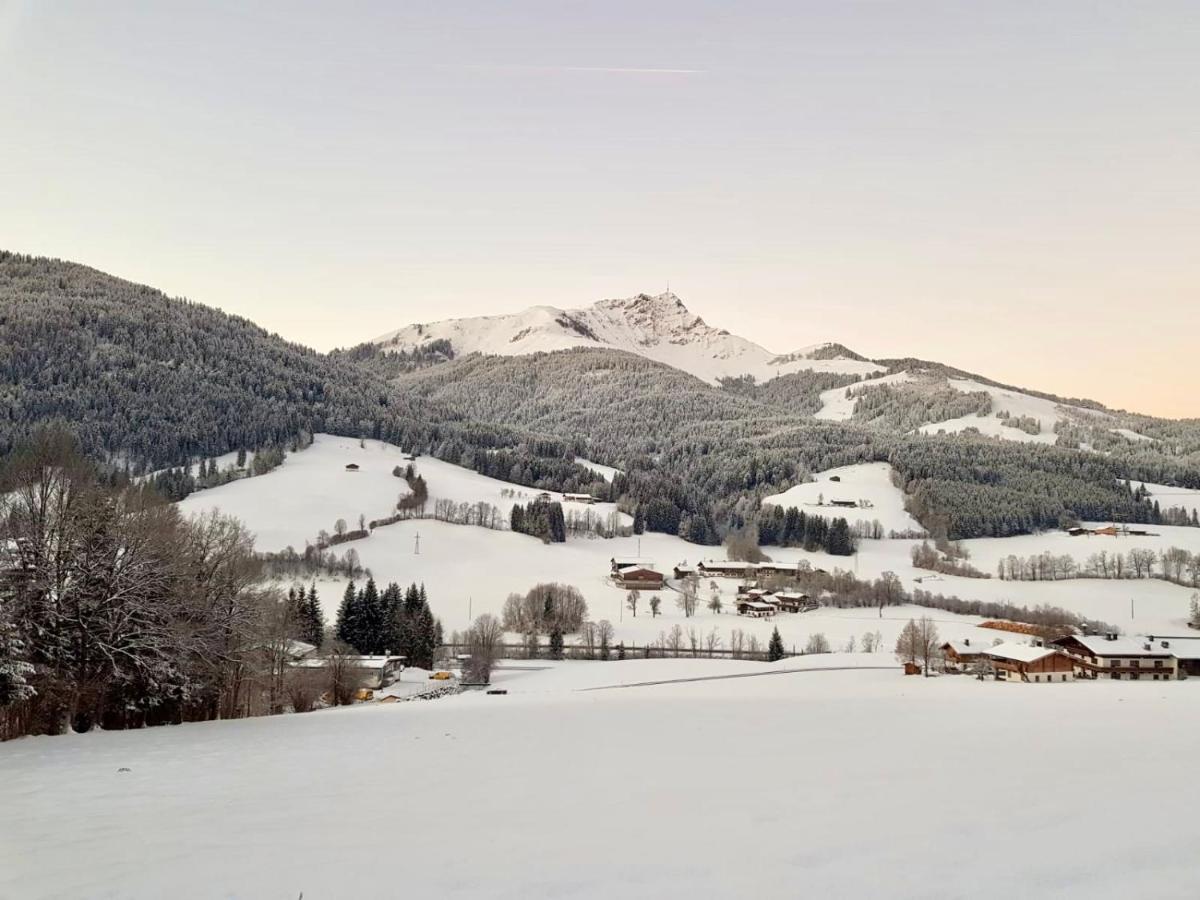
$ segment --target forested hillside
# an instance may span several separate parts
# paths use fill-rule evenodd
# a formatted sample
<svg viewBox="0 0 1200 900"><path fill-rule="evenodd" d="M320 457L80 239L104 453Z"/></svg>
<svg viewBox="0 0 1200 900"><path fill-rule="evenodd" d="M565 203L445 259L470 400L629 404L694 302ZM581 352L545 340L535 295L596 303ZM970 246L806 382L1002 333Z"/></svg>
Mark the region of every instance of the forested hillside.
<svg viewBox="0 0 1200 900"><path fill-rule="evenodd" d="M86 451L130 461L135 469L175 464L194 456L211 456L239 448L281 444L302 430L403 432L423 419L404 397L349 363L331 359L272 335L250 322L195 303L172 299L159 292L72 263L0 253L0 450L7 450L40 425L58 423L74 431Z"/></svg>
<svg viewBox="0 0 1200 900"><path fill-rule="evenodd" d="M612 486L632 504L673 504L674 511L647 525L655 531L674 523L690 537L709 540L756 519L759 498L822 470L858 462L887 461L894 467L918 517L931 532L957 538L1016 534L1060 525L1075 518L1154 522L1160 517L1152 503L1135 495L1128 481L1200 483L1200 471L1160 455L1129 461L1091 452L1043 445L1020 445L973 435L922 436L854 423L818 422L796 411L786 391L743 382L718 389L668 367L621 352L582 350L504 358L473 356L401 376L393 382L400 390L427 398L472 421L509 424L570 440L580 455L624 468L627 477ZM779 379L803 396L828 387L828 375ZM981 402L969 395L959 395L967 405Z"/></svg>

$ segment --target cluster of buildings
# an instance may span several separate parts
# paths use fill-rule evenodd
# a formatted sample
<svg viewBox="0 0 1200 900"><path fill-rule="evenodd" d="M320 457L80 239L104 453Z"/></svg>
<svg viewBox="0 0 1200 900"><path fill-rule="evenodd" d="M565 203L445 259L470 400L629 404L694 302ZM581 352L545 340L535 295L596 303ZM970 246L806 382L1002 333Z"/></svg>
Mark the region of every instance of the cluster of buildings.
<svg viewBox="0 0 1200 900"><path fill-rule="evenodd" d="M808 594L791 591L775 591L759 588L750 588L739 591L736 598L736 614L758 618L769 618L779 612L798 613L813 611L819 609L819 603L811 598Z"/></svg>
<svg viewBox="0 0 1200 900"><path fill-rule="evenodd" d="M1026 682L1063 682L1077 678L1123 680L1174 680L1200 675L1200 637L1128 636L1107 633L1096 635L1070 635L1048 641L1029 644L1005 642L994 645L975 643L968 639L947 642L941 646L945 670L950 671L979 670L981 666L989 667L998 680Z"/></svg>

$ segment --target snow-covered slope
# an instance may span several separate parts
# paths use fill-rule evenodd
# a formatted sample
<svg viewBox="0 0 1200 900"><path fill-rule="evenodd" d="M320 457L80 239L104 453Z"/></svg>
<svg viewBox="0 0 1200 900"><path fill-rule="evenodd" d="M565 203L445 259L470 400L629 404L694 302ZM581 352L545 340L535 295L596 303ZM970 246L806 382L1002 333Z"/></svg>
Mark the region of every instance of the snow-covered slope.
<svg viewBox="0 0 1200 900"><path fill-rule="evenodd" d="M668 575L676 564L723 557L723 549L694 545L674 536L654 533L609 540L572 537L564 544L549 545L525 535L423 519L377 528L368 538L345 544L339 550L353 548L378 581L425 582L433 609L449 631L463 628L481 612L499 613L509 592L524 592L541 580L573 584L585 594L593 620L609 619L616 628L615 640L639 645L657 640L676 624L708 634L714 629L727 647L734 628L756 636L764 644L777 624L787 646L803 647L809 636L820 631L836 648L877 629L889 648L908 619L925 611L895 607L885 610L823 608L817 612L754 621L729 614L738 581L724 578L716 582L726 608L719 614L704 608L690 619L676 608L674 591L664 591L662 616L650 617L645 602L635 618L623 605L625 593L609 579L611 558L640 558ZM341 516L353 526L360 512L371 518L387 513L404 484L389 473L404 455L384 443L318 436L312 448L288 456L283 465L270 473L190 495L179 507L189 515L214 508L239 516L256 535L259 550L298 549ZM816 568L852 570L861 578L874 579L887 570L899 575L905 585L968 599L1028 605L1052 604L1135 631L1170 633L1186 629L1191 589L1157 581L1079 579L1041 582L1019 582L934 575L911 565L910 552L916 540L863 540L854 559L791 548L768 547L770 557L779 562L809 561ZM1062 533L968 541L972 564L991 574L1000 558L1013 554L1024 557L1046 551L1072 555L1079 565L1098 550L1127 552L1136 547L1161 551L1175 545L1200 553L1200 529L1155 526L1158 537L1071 538ZM888 530L906 531L901 492L891 484L885 464L833 470L770 500L789 503L824 492L827 499L871 499L873 509L837 510L851 518L880 519ZM531 499L531 489L502 482L423 456L416 463L432 495L470 504L482 500L500 505ZM943 638L991 638L976 627L981 618L933 611ZM331 622L343 584L330 582L318 586ZM1137 594L1136 618L1130 618L1130 597ZM839 483L828 479L839 472L853 472ZM348 461L359 462L359 472L345 472ZM1172 496L1175 505L1193 502L1190 497Z"/></svg>
<svg viewBox="0 0 1200 900"><path fill-rule="evenodd" d="M867 387L881 385L900 385L912 381L912 376L907 370L896 373L890 374L861 381L850 387L840 387L824 391L820 395L822 406L813 418L829 421L849 421L853 416L858 392Z"/></svg>
<svg viewBox="0 0 1200 900"><path fill-rule="evenodd" d="M719 379L749 374L760 380L803 370L871 374L882 370L879 365L831 350L826 343L779 356L755 343L709 325L688 310L677 296L670 292L654 296L642 294L631 298L603 300L580 310L538 305L518 313L410 325L376 338L373 342L384 349L409 350L435 340L448 340L455 354L520 355L582 347L614 349L629 352L683 370L713 384Z"/></svg>
<svg viewBox="0 0 1200 900"><path fill-rule="evenodd" d="M814 481L797 484L780 494L764 497L762 504L785 507L796 506L809 516L816 515L827 518L844 517L851 525L880 521L885 533L897 532L908 534L925 531L906 509L904 494L893 484L891 466L885 462L854 465L832 469L815 476ZM854 508L832 505L837 502L858 504Z"/></svg>
<svg viewBox="0 0 1200 900"><path fill-rule="evenodd" d="M14 898L259 898L267 900L409 896L461 900L747 897L772 898L1185 898L1200 895L1194 848L1200 838L1192 780L1200 739L1196 684L1110 681L1018 686L961 677L905 678L888 654L831 655L764 664L678 659L562 664L537 672L496 673L509 696L470 693L431 702L360 706L302 714L61 737L33 737L0 745L0 805L7 822L0 844L0 896ZM1121 803L1140 806L1135 827L1113 827ZM668 682L621 689L580 691L581 685Z"/></svg>

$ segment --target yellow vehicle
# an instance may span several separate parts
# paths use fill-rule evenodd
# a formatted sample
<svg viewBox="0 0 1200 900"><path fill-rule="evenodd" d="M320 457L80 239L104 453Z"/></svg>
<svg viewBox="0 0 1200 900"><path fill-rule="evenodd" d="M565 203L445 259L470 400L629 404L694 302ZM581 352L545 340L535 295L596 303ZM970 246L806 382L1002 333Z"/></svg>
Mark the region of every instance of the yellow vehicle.
<svg viewBox="0 0 1200 900"><path fill-rule="evenodd" d="M355 699L361 702L372 701L374 698L374 691L366 688L361 688L357 690Z"/></svg>
<svg viewBox="0 0 1200 900"><path fill-rule="evenodd" d="M438 671L430 674L429 679L432 680L450 680L452 677L451 673L447 671Z"/></svg>

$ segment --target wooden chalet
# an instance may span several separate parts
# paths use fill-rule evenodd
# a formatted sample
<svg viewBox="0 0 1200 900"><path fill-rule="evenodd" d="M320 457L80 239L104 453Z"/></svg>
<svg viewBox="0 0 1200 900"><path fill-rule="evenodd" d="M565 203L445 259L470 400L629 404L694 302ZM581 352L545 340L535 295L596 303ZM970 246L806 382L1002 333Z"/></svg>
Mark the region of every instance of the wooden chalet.
<svg viewBox="0 0 1200 900"><path fill-rule="evenodd" d="M819 604L807 594L798 592L777 592L772 600L781 612L798 613L813 611L819 608Z"/></svg>
<svg viewBox="0 0 1200 900"><path fill-rule="evenodd" d="M990 660L997 680L1004 681L1032 683L1045 682L1065 682L1074 680L1075 662L1057 647L1038 646L1009 642L987 648L986 658Z"/></svg>
<svg viewBox="0 0 1200 900"><path fill-rule="evenodd" d="M664 575L648 567L637 565L620 566L613 572L612 577L615 583L620 587L626 589L649 590L661 590L664 585Z"/></svg>
<svg viewBox="0 0 1200 900"><path fill-rule="evenodd" d="M1128 637L1108 633L1100 635L1070 635L1053 640L1052 645L1068 654L1080 676L1090 678L1106 678L1112 680L1168 680L1191 674L1200 674L1200 647L1192 647L1190 641L1179 647L1172 646L1181 642L1170 639L1141 636Z"/></svg>
<svg viewBox="0 0 1200 900"><path fill-rule="evenodd" d="M842 508L859 508L859 503L854 500L833 499L829 501L831 506Z"/></svg>
<svg viewBox="0 0 1200 900"><path fill-rule="evenodd" d="M973 644L970 638L954 641L949 641L941 645L940 649L943 655L943 671L964 671L985 656L991 645L981 643L977 640Z"/></svg>
<svg viewBox="0 0 1200 900"><path fill-rule="evenodd" d="M759 618L768 618L774 615L776 611L776 607L772 604L763 600L743 599L736 600L736 610L738 615Z"/></svg>
<svg viewBox="0 0 1200 900"><path fill-rule="evenodd" d="M585 504L593 504L597 502L596 498L590 494L582 493L563 493L563 502L571 502Z"/></svg>

